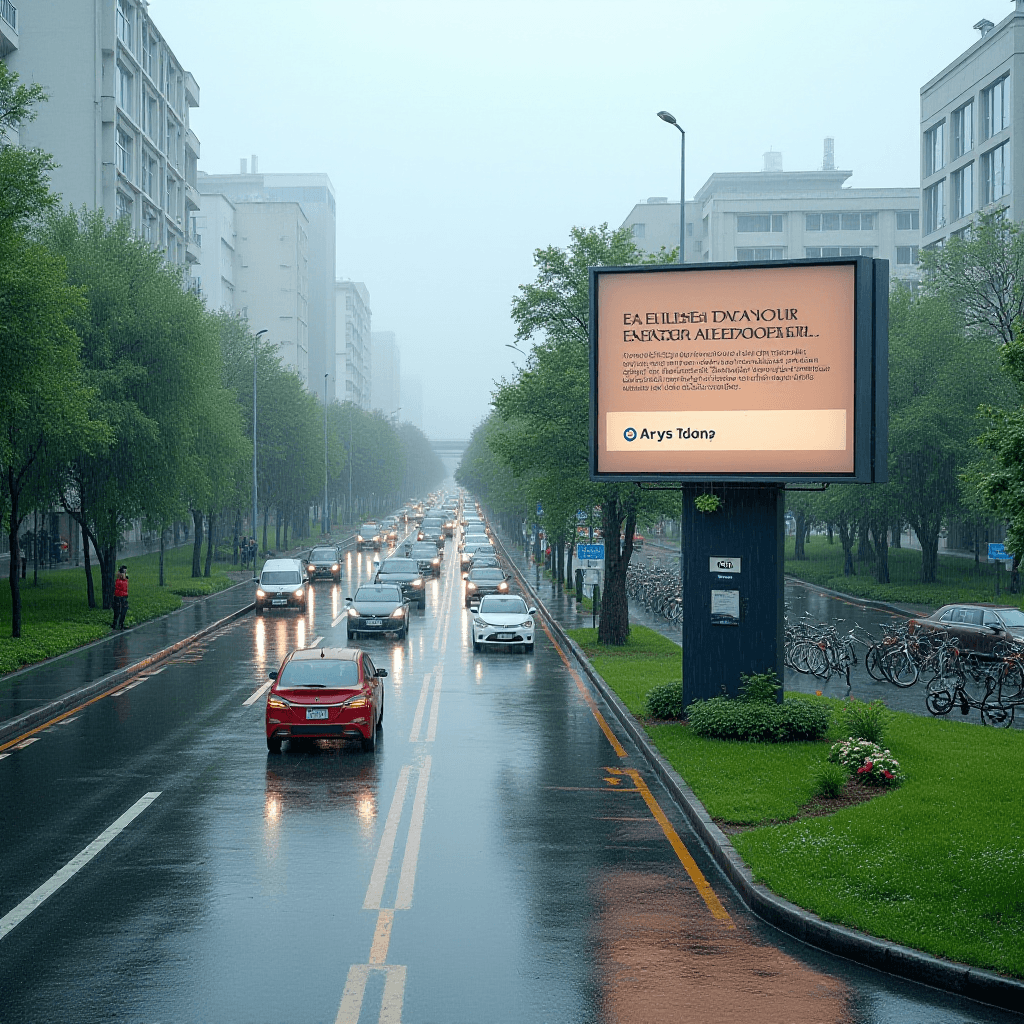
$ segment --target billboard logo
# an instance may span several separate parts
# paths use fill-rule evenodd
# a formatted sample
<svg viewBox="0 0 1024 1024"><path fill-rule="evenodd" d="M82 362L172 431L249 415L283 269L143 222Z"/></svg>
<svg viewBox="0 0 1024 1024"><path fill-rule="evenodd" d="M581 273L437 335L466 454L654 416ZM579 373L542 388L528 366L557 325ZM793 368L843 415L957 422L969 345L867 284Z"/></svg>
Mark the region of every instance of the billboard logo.
<svg viewBox="0 0 1024 1024"><path fill-rule="evenodd" d="M623 435L626 441L631 442L637 439L637 431L633 427L629 427L624 430Z"/></svg>

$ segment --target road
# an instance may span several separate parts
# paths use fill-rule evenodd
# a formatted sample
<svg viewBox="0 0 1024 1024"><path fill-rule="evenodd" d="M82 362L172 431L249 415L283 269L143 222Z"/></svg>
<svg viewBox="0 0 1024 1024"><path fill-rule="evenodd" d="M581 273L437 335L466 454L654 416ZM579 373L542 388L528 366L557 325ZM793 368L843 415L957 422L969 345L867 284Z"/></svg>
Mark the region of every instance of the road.
<svg viewBox="0 0 1024 1024"><path fill-rule="evenodd" d="M262 686L288 650L297 645L345 646L344 597L372 573L372 553L348 553L341 587L318 583L309 611L249 615L0 757L0 1016L4 1021L247 1022L547 1022L898 1022L1011 1021L1019 1018L872 972L800 945L749 915L643 761L546 635L532 656L506 650L473 655L452 542L441 579L430 582L426 612L416 612L409 641L362 641L387 670L384 737L375 754L327 741L269 755L264 742Z"/></svg>

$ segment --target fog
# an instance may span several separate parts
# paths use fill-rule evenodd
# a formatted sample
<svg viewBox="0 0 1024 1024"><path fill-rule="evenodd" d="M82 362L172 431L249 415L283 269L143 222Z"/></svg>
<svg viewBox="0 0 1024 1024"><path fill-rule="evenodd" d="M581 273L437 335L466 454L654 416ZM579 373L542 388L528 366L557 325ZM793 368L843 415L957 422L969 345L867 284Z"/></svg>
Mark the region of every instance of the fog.
<svg viewBox="0 0 1024 1024"><path fill-rule="evenodd" d="M849 3L824 0L622 0L475 0L468 2L151 0L151 17L201 88L201 105L190 118L203 149L199 168L209 173L237 172L240 158L256 153L261 172L327 172L338 198L337 276L365 282L370 292L374 330L395 330L401 346L402 373L422 376L424 428L433 437L464 437L486 413L494 378L513 372L509 307L516 287L532 278L534 249L566 242L572 225L620 224L635 203L655 194L678 200L678 132L654 116L662 108L673 112L687 132L687 192L690 196L715 171L758 170L765 149L781 150L787 171L820 166L822 137L834 135L837 167L853 170L853 188L919 185L919 88L979 37L970 27L983 16L997 23L1012 10L1004 0L858 0Z"/></svg>

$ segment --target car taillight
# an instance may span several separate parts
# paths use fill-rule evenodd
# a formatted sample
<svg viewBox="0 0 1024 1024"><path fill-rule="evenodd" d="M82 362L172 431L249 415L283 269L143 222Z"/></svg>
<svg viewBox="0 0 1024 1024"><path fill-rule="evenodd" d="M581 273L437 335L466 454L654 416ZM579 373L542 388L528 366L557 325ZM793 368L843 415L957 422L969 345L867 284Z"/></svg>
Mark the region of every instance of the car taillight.
<svg viewBox="0 0 1024 1024"><path fill-rule="evenodd" d="M291 707L291 704L277 693L272 692L268 695L267 706L272 708L283 709Z"/></svg>

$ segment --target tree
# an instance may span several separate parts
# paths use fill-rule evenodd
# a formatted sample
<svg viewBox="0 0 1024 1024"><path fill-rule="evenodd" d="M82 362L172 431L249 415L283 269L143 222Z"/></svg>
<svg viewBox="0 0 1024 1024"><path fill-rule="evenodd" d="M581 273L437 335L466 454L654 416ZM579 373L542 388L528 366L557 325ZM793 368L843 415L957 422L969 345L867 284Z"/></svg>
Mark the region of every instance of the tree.
<svg viewBox="0 0 1024 1024"><path fill-rule="evenodd" d="M47 99L46 91L38 84L27 86L18 84L18 75L0 61L0 224L10 228L21 229L38 220L44 213L56 209L60 198L50 191L47 172L56 166L51 157L40 150L23 148L12 143L12 137L23 125L31 122L37 115L36 106Z"/></svg>

